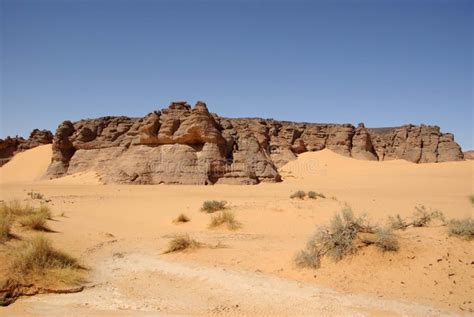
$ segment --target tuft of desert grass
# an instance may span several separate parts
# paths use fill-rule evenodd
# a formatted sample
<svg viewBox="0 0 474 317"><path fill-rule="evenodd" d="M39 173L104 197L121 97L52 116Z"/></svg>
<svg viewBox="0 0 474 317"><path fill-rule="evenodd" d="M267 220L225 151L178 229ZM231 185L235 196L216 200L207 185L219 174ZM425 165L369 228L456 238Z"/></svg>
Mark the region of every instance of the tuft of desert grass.
<svg viewBox="0 0 474 317"><path fill-rule="evenodd" d="M33 279L37 278L41 280L55 281L59 281L70 284L80 281L80 275L78 271L81 267L78 262L78 260L64 252L56 249L52 246L51 241L40 234L27 241L22 242L12 253L12 259L9 273L13 276L20 280L25 280L26 278Z"/></svg>
<svg viewBox="0 0 474 317"><path fill-rule="evenodd" d="M6 241L10 238L11 234L11 227L13 223L13 221L12 217L6 210L2 209L0 209L0 243L2 243Z"/></svg>
<svg viewBox="0 0 474 317"><path fill-rule="evenodd" d="M474 239L474 220L471 218L466 218L462 219L453 219L449 221L447 225L448 227L448 231L449 235L464 238L469 240Z"/></svg>
<svg viewBox="0 0 474 317"><path fill-rule="evenodd" d="M213 213L222 210L224 210L226 207L227 202L226 201L222 201L213 200L209 201L205 201L202 206L201 209L201 211L203 211L207 213Z"/></svg>
<svg viewBox="0 0 474 317"><path fill-rule="evenodd" d="M473 204L474 206L474 195L470 195L469 197L471 204Z"/></svg>
<svg viewBox="0 0 474 317"><path fill-rule="evenodd" d="M185 223L190 221L190 218L184 214L182 212L174 221L173 219L173 223Z"/></svg>
<svg viewBox="0 0 474 317"><path fill-rule="evenodd" d="M295 192L289 197L292 199L304 199L306 197L306 193L304 191L300 190L299 190Z"/></svg>
<svg viewBox="0 0 474 317"><path fill-rule="evenodd" d="M233 212L229 211L221 211L220 213L212 217L209 226L211 228L217 227L222 225L225 224L229 230L236 230L240 228L241 227L241 223L240 222L236 220L235 215Z"/></svg>
<svg viewBox="0 0 474 317"><path fill-rule="evenodd" d="M18 217L26 215L31 213L34 211L34 207L28 204L23 204L20 202L16 200L9 202L0 204L0 210L9 214L13 217Z"/></svg>
<svg viewBox="0 0 474 317"><path fill-rule="evenodd" d="M48 227L47 222L48 218L49 220L48 214L44 212L42 212L38 210L39 211L35 211L30 214L23 216L18 219L18 221L22 226L33 230L42 231L48 231L52 230Z"/></svg>
<svg viewBox="0 0 474 317"><path fill-rule="evenodd" d="M193 239L187 234L183 235L181 235L177 236L171 240L170 241L168 245L168 247L164 252L165 254L169 253L178 252L191 249L195 249L201 247L202 245L201 243Z"/></svg>

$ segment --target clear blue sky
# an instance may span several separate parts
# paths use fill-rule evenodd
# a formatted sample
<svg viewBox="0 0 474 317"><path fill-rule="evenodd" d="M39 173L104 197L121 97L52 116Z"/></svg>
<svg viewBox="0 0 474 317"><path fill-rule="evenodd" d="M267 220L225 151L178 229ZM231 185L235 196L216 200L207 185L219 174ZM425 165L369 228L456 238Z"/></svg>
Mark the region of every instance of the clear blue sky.
<svg viewBox="0 0 474 317"><path fill-rule="evenodd" d="M444 132L453 132L464 149L473 148L473 0L330 1L190 1L160 1L14 0L1 0L1 122L0 137L19 134L25 136L34 128L55 129L61 121L110 115L142 116L154 110L167 106L171 100L186 100L192 104L204 99L211 111L228 117L254 116L298 121L352 123L364 122L369 127L395 126L407 123L440 125Z"/></svg>

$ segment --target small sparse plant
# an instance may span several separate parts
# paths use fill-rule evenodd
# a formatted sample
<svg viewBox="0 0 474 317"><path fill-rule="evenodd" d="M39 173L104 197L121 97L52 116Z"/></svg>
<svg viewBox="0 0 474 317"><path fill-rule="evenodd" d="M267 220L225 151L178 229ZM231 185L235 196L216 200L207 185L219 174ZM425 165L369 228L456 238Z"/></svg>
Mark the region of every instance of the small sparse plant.
<svg viewBox="0 0 474 317"><path fill-rule="evenodd" d="M190 221L190 218L184 214L182 213L172 222L177 223L185 223Z"/></svg>
<svg viewBox="0 0 474 317"><path fill-rule="evenodd" d="M0 243L7 241L10 237L11 233L10 234L12 224L13 223L12 218L12 217L6 210L2 209L0 209Z"/></svg>
<svg viewBox="0 0 474 317"><path fill-rule="evenodd" d="M10 270L11 275L20 280L24 280L28 276L32 274L38 277L44 276L49 279L60 280L67 283L76 282L80 280L79 275L77 270L81 268L77 260L69 255L52 247L51 242L43 236L39 235L28 241L23 242L12 254L12 260Z"/></svg>
<svg viewBox="0 0 474 317"><path fill-rule="evenodd" d="M471 204L473 204L474 206L474 195L470 195L469 197Z"/></svg>
<svg viewBox="0 0 474 317"><path fill-rule="evenodd" d="M395 216L389 216L388 219L388 223L389 227L395 230L405 230L410 224L398 214Z"/></svg>
<svg viewBox="0 0 474 317"><path fill-rule="evenodd" d="M213 200L211 201L205 201L202 206L201 211L203 211L207 213L213 213L222 210L224 210L226 207L227 202L225 201L221 201Z"/></svg>
<svg viewBox="0 0 474 317"><path fill-rule="evenodd" d="M474 239L474 220L471 218L465 218L463 219L453 219L449 221L447 225L448 227L448 231L449 235L455 236L467 239L469 240Z"/></svg>
<svg viewBox="0 0 474 317"><path fill-rule="evenodd" d="M425 206L421 205L415 207L415 212L413 213L411 222L410 222L403 218L398 214L395 216L388 216L388 224L391 229L396 230L404 230L410 226L415 227L425 227L431 224L434 220L438 219L440 221L444 224L445 220L443 213L437 210L428 210Z"/></svg>
<svg viewBox="0 0 474 317"><path fill-rule="evenodd" d="M229 230L235 230L241 227L241 223L239 222L235 219L235 215L233 212L229 211L221 211L220 213L212 217L211 221L209 225L210 228L217 227L223 224L227 224L226 225Z"/></svg>
<svg viewBox="0 0 474 317"><path fill-rule="evenodd" d="M295 192L289 197L292 199L304 199L306 197L306 193L304 191L300 190L299 190Z"/></svg>
<svg viewBox="0 0 474 317"><path fill-rule="evenodd" d="M202 244L191 238L187 234L185 235L181 235L177 236L170 241L167 250L163 253L169 253L178 252L190 249L194 249L199 248Z"/></svg>
<svg viewBox="0 0 474 317"><path fill-rule="evenodd" d="M413 219L412 224L415 227L424 227L430 224L433 220L438 219L444 222L444 216L442 212L435 210L428 210L425 206L421 205L422 206L417 206L415 207L415 211L413 215Z"/></svg>
<svg viewBox="0 0 474 317"><path fill-rule="evenodd" d="M44 195L38 192L32 191L30 192L28 192L28 196L32 199L34 200L36 199L40 200L44 199Z"/></svg>

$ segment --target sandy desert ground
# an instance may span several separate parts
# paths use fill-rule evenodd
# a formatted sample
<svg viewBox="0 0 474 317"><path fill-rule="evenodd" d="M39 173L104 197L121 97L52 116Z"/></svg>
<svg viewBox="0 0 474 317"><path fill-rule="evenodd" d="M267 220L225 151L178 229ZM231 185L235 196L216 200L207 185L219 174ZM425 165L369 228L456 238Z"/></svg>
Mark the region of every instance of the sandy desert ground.
<svg viewBox="0 0 474 317"><path fill-rule="evenodd" d="M419 165L403 161L374 162L356 160L340 156L328 150L303 154L282 168L283 182L275 184L195 186L179 185L134 186L124 185L100 185L100 176L93 173L69 176L55 180L41 180L42 175L51 160L51 145L45 145L19 154L0 169L0 200L28 200L27 192L32 190L43 193L57 217L48 224L56 233L47 233L56 246L77 256L89 269L87 288L80 293L39 295L20 299L11 306L0 308L0 316L102 316L233 315L253 316L350 315L356 316L403 315L415 316L472 314L474 307L474 242L448 236L445 227L436 225L425 228L412 228L398 232L401 246L398 252L382 252L371 245L337 263L326 260L318 270L297 268L292 258L301 250L317 226L326 223L345 206L350 205L356 214L366 213L375 222L383 223L389 215L410 216L418 204L442 211L448 219L474 216L469 196L474 193L474 161L466 161ZM208 229L210 215L199 211L204 200L226 200L242 226L240 230ZM186 233L207 246L188 252L163 254L169 240L178 233ZM314 200L295 200L288 197L297 190L322 192L327 197ZM189 223L176 224L171 221L183 212L191 218ZM0 257L5 257L4 247L0 246ZM27 237L32 233L19 231L20 235Z"/></svg>

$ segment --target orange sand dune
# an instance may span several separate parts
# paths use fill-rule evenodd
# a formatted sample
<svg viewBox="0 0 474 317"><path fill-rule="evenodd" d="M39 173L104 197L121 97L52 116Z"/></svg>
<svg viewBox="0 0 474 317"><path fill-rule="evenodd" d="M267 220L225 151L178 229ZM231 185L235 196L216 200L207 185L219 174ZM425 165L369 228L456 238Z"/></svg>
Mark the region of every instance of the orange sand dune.
<svg viewBox="0 0 474 317"><path fill-rule="evenodd" d="M52 146L50 145L43 145L20 153L14 156L11 161L0 168L0 183L7 183L30 182L38 181L45 173L51 161L52 151Z"/></svg>

